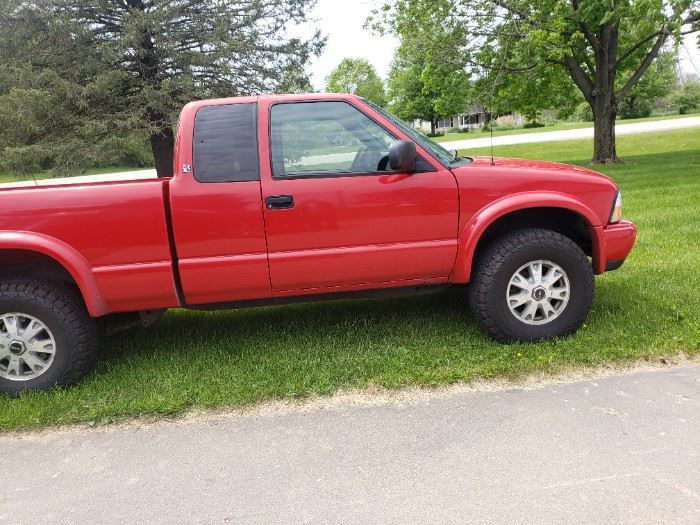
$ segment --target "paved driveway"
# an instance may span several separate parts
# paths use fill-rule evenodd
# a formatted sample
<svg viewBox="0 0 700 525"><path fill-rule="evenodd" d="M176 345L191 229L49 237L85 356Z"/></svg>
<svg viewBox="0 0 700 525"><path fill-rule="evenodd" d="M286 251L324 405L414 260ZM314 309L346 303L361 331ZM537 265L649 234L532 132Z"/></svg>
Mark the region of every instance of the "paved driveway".
<svg viewBox="0 0 700 525"><path fill-rule="evenodd" d="M570 140L593 138L593 128L587 128L567 130L498 136L493 138L493 145L496 146ZM700 117L689 117L685 118L672 119L616 125L616 136L632 134L648 133L682 129L700 127ZM440 143L446 149L456 149L468 154L469 148L481 148L490 146L491 142L490 137Z"/></svg>
<svg viewBox="0 0 700 525"><path fill-rule="evenodd" d="M401 402L358 404L337 403L325 408L268 411L206 420L158 424L145 428L121 427L0 438L0 523L126 523L349 524L565 523L700 524L700 366L692 365L528 390L484 391L449 390L447 394L425 394Z"/></svg>

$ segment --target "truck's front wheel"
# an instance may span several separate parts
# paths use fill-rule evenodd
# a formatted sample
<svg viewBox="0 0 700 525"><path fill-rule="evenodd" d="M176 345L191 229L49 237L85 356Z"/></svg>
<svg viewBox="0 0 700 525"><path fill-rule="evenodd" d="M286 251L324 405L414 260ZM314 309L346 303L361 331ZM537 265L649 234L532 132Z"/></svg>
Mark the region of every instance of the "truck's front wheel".
<svg viewBox="0 0 700 525"><path fill-rule="evenodd" d="M591 264L581 248L570 239L556 232L543 229L523 229L501 238L490 245L477 262L470 289L470 300L475 317L479 325L493 338L501 342L536 341L573 334L586 319L592 304L594 288L594 279Z"/></svg>
<svg viewBox="0 0 700 525"><path fill-rule="evenodd" d="M61 286L28 279L19 278L5 281L0 284L0 393L14 395L26 390L49 388L58 385L72 384L91 370L94 364L97 344L97 331L80 298L73 290Z"/></svg>

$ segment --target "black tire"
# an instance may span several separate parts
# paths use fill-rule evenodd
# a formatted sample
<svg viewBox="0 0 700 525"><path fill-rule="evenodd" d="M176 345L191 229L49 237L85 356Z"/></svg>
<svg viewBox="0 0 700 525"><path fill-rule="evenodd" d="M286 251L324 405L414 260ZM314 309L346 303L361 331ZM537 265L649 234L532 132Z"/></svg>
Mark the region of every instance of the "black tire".
<svg viewBox="0 0 700 525"><path fill-rule="evenodd" d="M579 246L567 237L551 230L531 228L519 230L502 237L490 244L476 262L470 286L470 302L476 321L486 333L499 342L533 342L570 335L578 330L585 320L591 308L594 294L594 277L591 263ZM563 269L569 282L570 290L567 301L555 318L542 324L529 324L518 317L512 312L507 298L511 277L524 265L537 260L550 261Z"/></svg>
<svg viewBox="0 0 700 525"><path fill-rule="evenodd" d="M18 375L14 370L8 375L9 357L0 359L0 393L15 396L26 390L42 390L57 386L67 386L73 384L91 371L95 363L97 348L97 332L95 322L89 315L79 294L72 289L64 286L25 278L7 279L0 283L0 316L10 313L19 313L34 317L48 328L55 342L53 360L41 373L24 380L12 379ZM4 321L0 321L0 344L6 344L11 338ZM24 364L22 369L29 374L28 365ZM42 332L42 337L46 337L49 332Z"/></svg>

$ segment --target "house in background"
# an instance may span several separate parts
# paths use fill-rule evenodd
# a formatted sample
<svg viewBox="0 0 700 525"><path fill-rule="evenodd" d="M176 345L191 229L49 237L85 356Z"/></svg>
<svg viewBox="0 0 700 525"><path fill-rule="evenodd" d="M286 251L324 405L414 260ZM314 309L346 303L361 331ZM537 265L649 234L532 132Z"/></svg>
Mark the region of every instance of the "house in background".
<svg viewBox="0 0 700 525"><path fill-rule="evenodd" d="M467 112L453 116L437 120L435 130L439 133L470 130L479 130L487 123L492 120L492 115L480 106L477 105L470 108ZM523 118L517 111L509 114L500 116L495 119L496 125L521 125L525 122ZM413 124L414 127L427 134L431 132L431 121L415 120Z"/></svg>

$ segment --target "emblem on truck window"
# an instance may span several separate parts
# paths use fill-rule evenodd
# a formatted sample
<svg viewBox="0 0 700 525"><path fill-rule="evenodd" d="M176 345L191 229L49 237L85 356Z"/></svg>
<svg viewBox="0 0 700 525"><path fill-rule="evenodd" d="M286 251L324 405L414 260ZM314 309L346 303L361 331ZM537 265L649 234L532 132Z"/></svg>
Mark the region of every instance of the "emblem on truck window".
<svg viewBox="0 0 700 525"><path fill-rule="evenodd" d="M183 164L182 167L182 173L190 173L191 171L191 165L189 164Z"/></svg>

